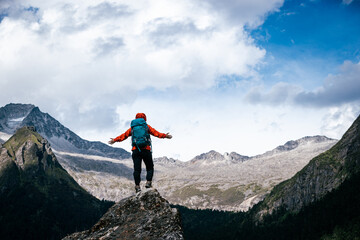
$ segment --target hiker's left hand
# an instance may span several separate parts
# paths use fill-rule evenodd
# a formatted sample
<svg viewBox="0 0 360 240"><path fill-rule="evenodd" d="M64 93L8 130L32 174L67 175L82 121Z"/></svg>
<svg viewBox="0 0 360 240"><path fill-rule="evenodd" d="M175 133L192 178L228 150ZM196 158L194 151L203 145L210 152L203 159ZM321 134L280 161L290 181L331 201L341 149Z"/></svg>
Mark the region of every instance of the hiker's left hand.
<svg viewBox="0 0 360 240"><path fill-rule="evenodd" d="M110 141L108 143L111 145L113 145L115 142L113 138L110 138Z"/></svg>
<svg viewBox="0 0 360 240"><path fill-rule="evenodd" d="M166 138L171 139L172 137L173 136L168 133L166 133Z"/></svg>

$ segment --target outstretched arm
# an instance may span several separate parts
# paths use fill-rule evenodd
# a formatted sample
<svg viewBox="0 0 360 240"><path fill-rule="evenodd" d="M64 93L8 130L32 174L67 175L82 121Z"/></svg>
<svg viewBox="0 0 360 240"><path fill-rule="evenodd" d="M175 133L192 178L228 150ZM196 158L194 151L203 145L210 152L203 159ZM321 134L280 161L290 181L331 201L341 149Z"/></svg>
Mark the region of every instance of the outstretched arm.
<svg viewBox="0 0 360 240"><path fill-rule="evenodd" d="M157 130L153 128L149 125L148 124L149 129L149 133L154 136L160 138L166 138L171 139L172 137L173 136L168 133L165 134L165 133L158 132Z"/></svg>
<svg viewBox="0 0 360 240"><path fill-rule="evenodd" d="M127 131L114 139L115 138L110 138L109 142L107 142L111 145L115 143L115 142L119 142L123 141L129 137L130 135L131 137L131 129L130 127Z"/></svg>

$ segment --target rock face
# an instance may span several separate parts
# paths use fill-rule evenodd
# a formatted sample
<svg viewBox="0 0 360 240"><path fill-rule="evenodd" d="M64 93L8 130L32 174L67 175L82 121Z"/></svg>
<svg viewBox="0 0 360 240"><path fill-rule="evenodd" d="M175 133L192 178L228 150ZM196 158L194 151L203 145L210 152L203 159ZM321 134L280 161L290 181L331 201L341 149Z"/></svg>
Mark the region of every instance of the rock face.
<svg viewBox="0 0 360 240"><path fill-rule="evenodd" d="M121 148L114 148L100 142L93 142L85 140L81 138L73 132L64 126L50 115L46 113L41 112L39 108L30 104L9 104L0 108L0 139L1 137L1 133L14 134L17 129L23 126L34 126L39 133L49 141L53 149L66 152L87 154L122 159L131 157L129 152Z"/></svg>
<svg viewBox="0 0 360 240"><path fill-rule="evenodd" d="M291 212L298 211L304 206L308 205L313 202L320 199L329 192L336 188L348 178L355 174L360 172L360 117L358 117L354 123L344 135L340 141L329 150L312 159L307 165L292 178L276 186L260 205L257 217L261 219L263 215L271 213L279 209L285 209Z"/></svg>
<svg viewBox="0 0 360 240"><path fill-rule="evenodd" d="M89 230L73 234L64 238L63 240L82 239L101 239L106 240L110 239L147 240L177 240L183 239L183 234L181 226L180 214L176 208L171 208L168 202L163 198L160 195L156 189L151 189L122 200L111 207L105 215Z"/></svg>

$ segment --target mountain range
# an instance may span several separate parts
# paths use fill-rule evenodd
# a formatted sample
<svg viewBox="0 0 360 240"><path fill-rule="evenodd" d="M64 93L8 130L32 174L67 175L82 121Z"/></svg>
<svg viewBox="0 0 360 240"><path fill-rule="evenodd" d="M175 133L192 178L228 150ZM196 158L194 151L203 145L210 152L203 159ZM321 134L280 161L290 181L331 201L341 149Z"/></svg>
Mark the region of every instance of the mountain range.
<svg viewBox="0 0 360 240"><path fill-rule="evenodd" d="M276 184L291 177L317 155L325 151L335 144L336 140L320 136L307 137L294 141L298 144L296 148L283 150L275 149L258 156L242 158L247 160L235 160L229 157L229 153L221 154L215 151L208 152L187 162L183 162L165 157L154 159L155 169L154 184L161 194L173 204L178 204L192 208L205 208L234 211L245 211L262 199ZM115 159L81 154L63 153L57 153L59 160L71 175L86 189L98 198L116 201L133 194L132 159L124 159L120 162Z"/></svg>
<svg viewBox="0 0 360 240"><path fill-rule="evenodd" d="M206 208L233 211L245 211L258 202L277 184L291 177L302 168L314 157L332 147L338 141L322 136L313 136L290 141L274 149L263 154L251 157L242 155L234 152L221 154L215 151L204 153L187 162L177 160L165 157L154 159L155 169L154 184L161 194L173 204L178 204L192 208ZM34 105L10 104L0 109L0 124L3 136L12 132L18 127L27 124L35 127L40 134L48 139L60 163L78 183L93 195L100 199L104 199L112 201L118 201L132 194L134 186L132 174L133 170L133 164L129 153L122 149L116 149L99 142L95 143L84 140L62 125L48 114L42 112Z"/></svg>
<svg viewBox="0 0 360 240"><path fill-rule="evenodd" d="M177 206L182 216L185 239L285 239L319 239L323 240L358 239L360 235L360 193L357 188L360 183L360 117L358 117L350 128L339 141L320 136L306 137L288 142L266 153L252 157L243 156L237 153L223 154L213 151L202 154L187 162L182 162L164 157L155 159L156 173L155 185L170 202L189 206L198 210L192 210L181 206ZM82 152L87 149L76 148L79 152L52 151L49 142L36 132L36 122L45 122L46 115L35 109L35 118L30 115L34 108L30 110L24 106L19 112L31 111L22 119L17 112L0 115L1 129L1 136L5 138L11 134L11 129L17 128L16 133L0 145L0 235L2 239L58 239L76 230L89 229L69 236L65 239L111 239L115 238L132 239L158 239L163 237L177 239L183 239L178 215L160 195L155 189L123 199L129 189L133 189L131 160L126 158L121 160L101 155L92 155ZM112 203L96 199L80 186L105 196L122 197L119 203L115 205L89 230ZM33 119L27 127L18 128L30 114L29 119ZM207 209L227 209L235 212L216 211ZM247 212L236 212L249 209ZM43 127L42 134L46 133Z"/></svg>

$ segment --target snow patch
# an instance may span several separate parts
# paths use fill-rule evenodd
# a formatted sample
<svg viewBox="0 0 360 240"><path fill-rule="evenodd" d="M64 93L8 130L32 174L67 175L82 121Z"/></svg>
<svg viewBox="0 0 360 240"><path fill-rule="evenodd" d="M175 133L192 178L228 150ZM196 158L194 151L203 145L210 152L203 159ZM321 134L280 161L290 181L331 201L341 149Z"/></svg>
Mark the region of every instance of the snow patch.
<svg viewBox="0 0 360 240"><path fill-rule="evenodd" d="M21 123L24 119L26 117L23 117L19 118L9 119L7 122L8 127L12 128L13 129L17 128Z"/></svg>
<svg viewBox="0 0 360 240"><path fill-rule="evenodd" d="M4 141L5 143L9 138L10 140L10 138L12 135L2 132L0 132L0 139Z"/></svg>

